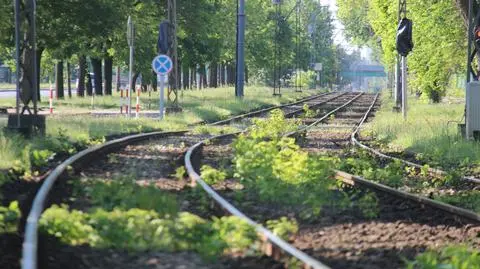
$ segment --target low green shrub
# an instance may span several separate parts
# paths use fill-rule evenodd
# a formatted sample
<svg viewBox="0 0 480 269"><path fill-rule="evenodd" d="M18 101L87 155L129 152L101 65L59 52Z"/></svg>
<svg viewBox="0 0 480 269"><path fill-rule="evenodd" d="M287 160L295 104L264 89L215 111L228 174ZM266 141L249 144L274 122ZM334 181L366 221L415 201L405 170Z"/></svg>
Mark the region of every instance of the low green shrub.
<svg viewBox="0 0 480 269"><path fill-rule="evenodd" d="M266 223L269 230L271 230L274 234L287 241L298 232L298 224L294 218L290 220L286 217L281 217L280 219L276 220L270 220Z"/></svg>
<svg viewBox="0 0 480 269"><path fill-rule="evenodd" d="M468 248L464 246L451 246L439 251L429 251L420 255L416 257L415 261L408 262L407 269L476 269L480 269L480 252L477 250L473 250Z"/></svg>
<svg viewBox="0 0 480 269"><path fill-rule="evenodd" d="M19 205L17 201L14 201L10 203L8 207L4 207L0 206L0 234L5 233L13 233L17 231L17 227L18 227L21 216L21 212L19 208Z"/></svg>
<svg viewBox="0 0 480 269"><path fill-rule="evenodd" d="M137 208L145 210L153 210L161 216L172 216L177 214L179 206L175 195L168 193L153 186L141 186L127 176L123 178L116 178L110 181L104 181L96 180L82 183L75 187L75 191L77 192L77 196L82 195L89 198L89 202L95 207L100 207L108 211L114 210L116 208L126 210Z"/></svg>
<svg viewBox="0 0 480 269"><path fill-rule="evenodd" d="M215 184L224 181L226 177L226 173L222 171L220 171L212 167L207 165L203 165L200 170L202 179L208 184Z"/></svg>
<svg viewBox="0 0 480 269"><path fill-rule="evenodd" d="M67 206L55 206L45 211L40 220L40 231L59 238L64 243L75 245L85 244L93 247L104 248L124 249L132 251L156 250L163 251L195 251L201 254L205 259L213 259L226 252L233 252L247 249L253 245L257 239L255 229L244 221L235 217L214 218L213 221L207 221L195 215L185 212L180 213L175 217L161 218L159 214L154 211L135 209L106 211L102 209L98 209L92 213L85 213L75 210L69 210Z"/></svg>

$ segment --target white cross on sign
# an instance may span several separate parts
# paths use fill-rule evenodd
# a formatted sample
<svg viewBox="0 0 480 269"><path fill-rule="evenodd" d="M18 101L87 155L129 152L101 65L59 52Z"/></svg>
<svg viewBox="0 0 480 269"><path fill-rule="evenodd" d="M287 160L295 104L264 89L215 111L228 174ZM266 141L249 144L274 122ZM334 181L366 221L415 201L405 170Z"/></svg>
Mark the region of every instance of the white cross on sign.
<svg viewBox="0 0 480 269"><path fill-rule="evenodd" d="M166 55L160 55L156 57L155 57L153 61L152 62L152 67L155 72L159 75L166 75L172 71L173 65L171 58Z"/></svg>

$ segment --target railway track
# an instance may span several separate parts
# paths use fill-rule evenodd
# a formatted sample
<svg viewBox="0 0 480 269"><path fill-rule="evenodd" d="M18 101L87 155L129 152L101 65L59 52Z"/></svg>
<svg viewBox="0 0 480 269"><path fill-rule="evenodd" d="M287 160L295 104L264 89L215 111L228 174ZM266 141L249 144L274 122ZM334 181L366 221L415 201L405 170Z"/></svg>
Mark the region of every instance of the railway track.
<svg viewBox="0 0 480 269"><path fill-rule="evenodd" d="M86 247L69 247L51 236L39 237L39 221L44 209L50 207L54 201L68 204L70 210L88 211L100 206L96 202L99 198L81 187L68 184L72 179L86 186L97 184L108 184L123 179L127 185L131 183L142 186L152 186L156 189L175 196L180 210L198 214L204 218L223 215L215 210L202 210L198 205L198 193L192 194L186 181L176 179L173 175L177 167L182 167L184 155L189 147L201 140L211 139L211 135L198 134L187 131L176 132L157 132L123 137L83 151L69 158L53 170L44 181L34 200L26 222L22 256L22 269L45 268L64 268L76 260L76 268L106 267L125 268L141 268L142 261L158 261L160 256L165 257L164 253L152 253L148 255L132 256L120 250L99 250ZM253 116L259 117L264 116L266 112L275 108L281 109L293 117L301 113L303 103L308 102L313 106L338 98L344 94L328 93L307 98L293 103L242 115L232 119L212 124L214 126ZM248 260L232 259L217 263L218 268L271 268L277 266L273 260L260 257ZM176 265L199 268L208 268L192 253L192 259L199 262L193 266L185 257L191 254L182 253L169 260L172 267L158 267L162 268L175 268ZM100 199L114 199L115 193L104 196ZM267 237L276 238L267 230L262 230ZM289 244L282 245L284 250L293 249ZM269 246L264 246L267 253ZM314 268L325 268L318 266Z"/></svg>
<svg viewBox="0 0 480 269"><path fill-rule="evenodd" d="M347 185L335 191L334 197L348 196L354 206L345 208L330 204L324 207L321 214L313 218L306 218L300 214L304 208L300 205L287 205L281 202L263 201L259 194L252 194L242 187L232 188L226 187L219 193L210 188L201 178L197 169L205 164L212 165L218 168L231 168L232 151L229 147L233 136L221 136L213 139L199 143L190 149L185 161L191 178L209 192L211 196L220 201L224 209L230 213L241 217L250 216L249 221L263 223L269 219L287 216L299 220L299 233L291 244L306 254L309 260L299 259L308 267L311 259L323 262L333 268L405 268L404 259L411 259L428 248L435 248L451 244L466 243L478 248L480 244L478 236L480 229L480 216L475 213L404 192L339 171L335 171L335 177ZM287 135L301 137L300 145L312 153L337 152L347 145L377 106L378 95L356 94L349 94L324 103L313 117L302 120L307 126ZM370 199L372 212L363 212L361 207L363 197ZM249 197L243 200L237 197ZM274 245L279 242L270 242Z"/></svg>

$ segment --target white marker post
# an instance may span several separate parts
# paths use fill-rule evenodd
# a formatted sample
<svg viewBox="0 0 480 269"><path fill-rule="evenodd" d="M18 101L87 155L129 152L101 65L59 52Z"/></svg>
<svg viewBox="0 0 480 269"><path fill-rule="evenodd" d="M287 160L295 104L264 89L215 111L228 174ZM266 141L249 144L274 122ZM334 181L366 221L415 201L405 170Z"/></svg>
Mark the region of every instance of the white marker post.
<svg viewBox="0 0 480 269"><path fill-rule="evenodd" d="M165 105L164 96L165 80L168 74L172 71L173 65L171 58L166 55L160 55L156 57L155 57L153 61L152 62L152 66L153 70L157 73L157 79L160 86L160 91L159 110L160 114L159 117L161 121L164 117L164 111Z"/></svg>

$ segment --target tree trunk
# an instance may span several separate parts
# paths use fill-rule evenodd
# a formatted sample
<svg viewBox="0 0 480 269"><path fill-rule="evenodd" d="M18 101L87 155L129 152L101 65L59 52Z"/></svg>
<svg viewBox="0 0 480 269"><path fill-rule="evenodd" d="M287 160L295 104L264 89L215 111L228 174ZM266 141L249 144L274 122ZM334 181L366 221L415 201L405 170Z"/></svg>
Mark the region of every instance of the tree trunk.
<svg viewBox="0 0 480 269"><path fill-rule="evenodd" d="M225 85L224 67L223 63L222 65L221 63L219 66L220 79L220 83L222 87Z"/></svg>
<svg viewBox="0 0 480 269"><path fill-rule="evenodd" d="M113 58L110 56L106 56L104 59L104 81L105 91L105 95L112 95L112 87L113 67Z"/></svg>
<svg viewBox="0 0 480 269"><path fill-rule="evenodd" d="M201 83L203 88L208 88L207 75L206 65L204 64L202 64L201 67L201 77L202 83Z"/></svg>
<svg viewBox="0 0 480 269"><path fill-rule="evenodd" d="M195 81L195 77L196 75L194 69L195 71L195 68L191 68L189 69L190 71L190 89L193 90Z"/></svg>
<svg viewBox="0 0 480 269"><path fill-rule="evenodd" d="M69 98L72 98L71 80L71 68L70 63L71 62L67 61L67 86L68 94Z"/></svg>
<svg viewBox="0 0 480 269"><path fill-rule="evenodd" d="M64 85L63 66L63 61L58 61L55 66L55 80L56 98L59 99L63 99L64 97Z"/></svg>
<svg viewBox="0 0 480 269"><path fill-rule="evenodd" d="M86 96L85 95L85 88L86 68L86 57L82 55L80 56L79 57L79 72L77 90L77 96L82 97Z"/></svg>
<svg viewBox="0 0 480 269"><path fill-rule="evenodd" d="M189 89L190 82L189 77L189 68L185 68L185 66L182 71L183 75L183 86L184 90Z"/></svg>
<svg viewBox="0 0 480 269"><path fill-rule="evenodd" d="M153 70L152 72L153 77L152 81L152 85L153 91L155 91L156 93L157 89L157 75Z"/></svg>
<svg viewBox="0 0 480 269"><path fill-rule="evenodd" d="M116 71L116 91L119 92L120 90L120 85L121 81L120 78L121 80L120 74L121 76L121 70L119 66L117 66Z"/></svg>
<svg viewBox="0 0 480 269"><path fill-rule="evenodd" d="M245 78L245 84L248 84L249 82L249 73L248 66L245 66L245 74L244 72Z"/></svg>
<svg viewBox="0 0 480 269"><path fill-rule="evenodd" d="M235 83L235 71L233 65L229 64L227 70L227 83L230 85L234 85Z"/></svg>
<svg viewBox="0 0 480 269"><path fill-rule="evenodd" d="M218 67L216 63L211 63L210 66L210 84L209 86L213 88L217 88L218 86L217 79L218 71Z"/></svg>
<svg viewBox="0 0 480 269"><path fill-rule="evenodd" d="M101 95L103 94L102 83L102 63L101 59L93 58L91 58L91 64L92 62L94 76L92 80L94 81L92 81L94 88L96 96L97 95Z"/></svg>
<svg viewBox="0 0 480 269"><path fill-rule="evenodd" d="M135 88L136 82L140 74L141 73L136 72L136 74L135 72L132 78L132 84L130 86L132 90L132 95L131 97L133 100L132 96L133 97L135 92Z"/></svg>

